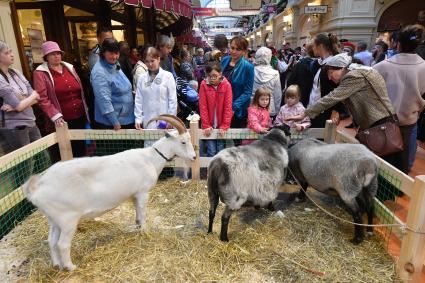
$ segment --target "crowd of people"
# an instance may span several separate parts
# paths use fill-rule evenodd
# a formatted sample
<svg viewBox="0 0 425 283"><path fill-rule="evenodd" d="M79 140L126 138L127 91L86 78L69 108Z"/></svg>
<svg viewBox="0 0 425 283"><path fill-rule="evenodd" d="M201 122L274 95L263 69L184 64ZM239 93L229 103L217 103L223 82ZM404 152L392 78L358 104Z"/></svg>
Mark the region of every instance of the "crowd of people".
<svg viewBox="0 0 425 283"><path fill-rule="evenodd" d="M249 49L247 40L241 36L235 36L230 41L223 35L216 35L213 49L201 49L191 50L185 45L174 46L172 39L164 34L159 37L155 46L147 44L139 48L130 47L127 43L115 41L111 28L98 28L98 44L92 51L89 58L90 74L90 85L86 88L73 66L63 60L64 53L55 41L46 41L42 46L44 63L37 67L33 74L33 87L20 72L10 67L14 60L10 47L4 42L0 42L0 96L3 100L1 108L3 126L11 131L8 137L8 152L40 138L66 122L71 129L83 129L89 127L100 129L142 129L171 128L166 123L160 122L147 123L152 117L162 114L180 115L183 119L189 114L196 112L200 114L203 132L206 137L216 128L222 136L229 128L249 128L257 133L264 134L273 126L284 124L300 132L310 127L323 128L327 119L337 122L351 115L354 128L364 130L391 120L398 120L403 138L405 150L383 157L406 174L412 166L416 152L417 122L425 105L425 95L424 26L412 25L393 33L388 44L379 39L369 53L366 42L353 43L346 40L339 40L335 35L322 33L315 36L311 43L292 49L288 42L279 50L272 46L258 46L256 51ZM205 144L205 154L211 157L225 146L221 140L208 140ZM86 155L84 142L76 141L72 144L74 156ZM38 128L32 108L34 104L38 104L45 118ZM242 141L234 141L238 146Z"/></svg>

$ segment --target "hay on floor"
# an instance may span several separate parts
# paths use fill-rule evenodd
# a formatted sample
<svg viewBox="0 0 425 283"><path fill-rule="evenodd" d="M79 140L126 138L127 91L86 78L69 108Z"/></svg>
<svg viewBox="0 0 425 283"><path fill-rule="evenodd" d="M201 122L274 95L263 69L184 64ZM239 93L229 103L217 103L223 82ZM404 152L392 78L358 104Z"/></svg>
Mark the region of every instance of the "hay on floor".
<svg viewBox="0 0 425 283"><path fill-rule="evenodd" d="M137 231L134 223L135 213L132 202L127 202L116 209L95 220L81 222L73 241L71 256L78 269L71 273L52 268L47 241L48 227L46 219L38 212L30 216L0 243L0 261L4 263L2 272L5 279L13 281L20 280L35 282L57 282L65 280L72 282L154 282L197 282L204 281L239 282L398 282L395 264L386 251L381 238L377 235L368 238L358 247L349 242L353 233L353 226L335 221L308 202L302 204L292 203L289 196L280 205L283 213L272 213L261 209L245 208L234 214L229 225L229 243L222 243L218 237L223 204L219 204L213 234L207 235L209 205L205 183L191 181L185 184L176 179L161 182L151 191L148 212L148 227L146 232ZM349 215L342 208L327 206L331 211L339 216L349 219Z"/></svg>

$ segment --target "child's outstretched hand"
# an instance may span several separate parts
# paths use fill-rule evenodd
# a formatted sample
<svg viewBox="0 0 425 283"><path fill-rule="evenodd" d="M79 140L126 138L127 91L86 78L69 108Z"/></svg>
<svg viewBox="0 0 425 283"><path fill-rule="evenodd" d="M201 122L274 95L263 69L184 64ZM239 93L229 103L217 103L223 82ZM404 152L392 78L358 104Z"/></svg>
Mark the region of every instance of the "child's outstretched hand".
<svg viewBox="0 0 425 283"><path fill-rule="evenodd" d="M261 132L259 133L264 134L268 132L268 129L266 128L264 128L259 131Z"/></svg>
<svg viewBox="0 0 425 283"><path fill-rule="evenodd" d="M219 134L222 138L224 136L227 131L227 129L219 129Z"/></svg>
<svg viewBox="0 0 425 283"><path fill-rule="evenodd" d="M302 125L298 124L296 124L295 127L296 131L299 132L303 131L304 129L304 127Z"/></svg>
<svg viewBox="0 0 425 283"><path fill-rule="evenodd" d="M204 136L209 137L211 135L213 128L211 127L209 128L207 128L203 130Z"/></svg>

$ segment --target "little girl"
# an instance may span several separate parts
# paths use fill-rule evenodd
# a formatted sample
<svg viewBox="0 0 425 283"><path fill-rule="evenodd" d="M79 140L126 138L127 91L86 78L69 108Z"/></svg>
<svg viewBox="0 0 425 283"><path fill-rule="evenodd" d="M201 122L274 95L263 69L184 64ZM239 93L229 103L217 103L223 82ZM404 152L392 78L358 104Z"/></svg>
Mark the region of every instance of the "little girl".
<svg viewBox="0 0 425 283"><path fill-rule="evenodd" d="M206 78L201 83L199 91L199 107L203 132L206 137L210 136L213 129L219 129L220 135L223 135L229 129L233 114L232 107L232 90L231 85L227 79L222 76L221 65L215 62L206 67ZM223 141L211 140L205 140L207 148L207 156L210 157L214 156L218 151L225 147Z"/></svg>
<svg viewBox="0 0 425 283"><path fill-rule="evenodd" d="M162 124L158 121L147 124L150 119L162 114L166 114L177 115L177 103L176 86L174 78L171 73L160 68L160 53L155 47L149 47L146 52L145 63L149 71L140 76L137 85L135 100L135 106L134 113L136 118L135 121L135 129L142 129L151 128L149 129L163 128Z"/></svg>
<svg viewBox="0 0 425 283"><path fill-rule="evenodd" d="M299 102L300 98L300 88L296 85L290 85L285 92L285 105L282 106L274 122L274 125L278 125L285 124L292 128L294 128L298 131L303 131L311 125L310 120L308 117L299 122L291 121L286 121L287 118L298 115L304 113L305 109L301 102Z"/></svg>
<svg viewBox="0 0 425 283"><path fill-rule="evenodd" d="M249 128L259 134L266 133L272 125L272 121L270 117L269 109L271 93L268 89L264 88L260 88L256 90L250 107L248 109L248 128Z"/></svg>

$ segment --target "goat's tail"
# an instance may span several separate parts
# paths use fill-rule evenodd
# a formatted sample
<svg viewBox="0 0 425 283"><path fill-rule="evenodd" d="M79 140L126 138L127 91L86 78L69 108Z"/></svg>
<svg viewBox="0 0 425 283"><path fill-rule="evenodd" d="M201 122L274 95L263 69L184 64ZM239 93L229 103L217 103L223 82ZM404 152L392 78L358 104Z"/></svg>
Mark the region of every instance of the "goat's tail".
<svg viewBox="0 0 425 283"><path fill-rule="evenodd" d="M36 184L40 177L40 175L33 175L26 181L22 187L24 194L28 199L28 200L32 201L33 194L36 190L37 188Z"/></svg>

